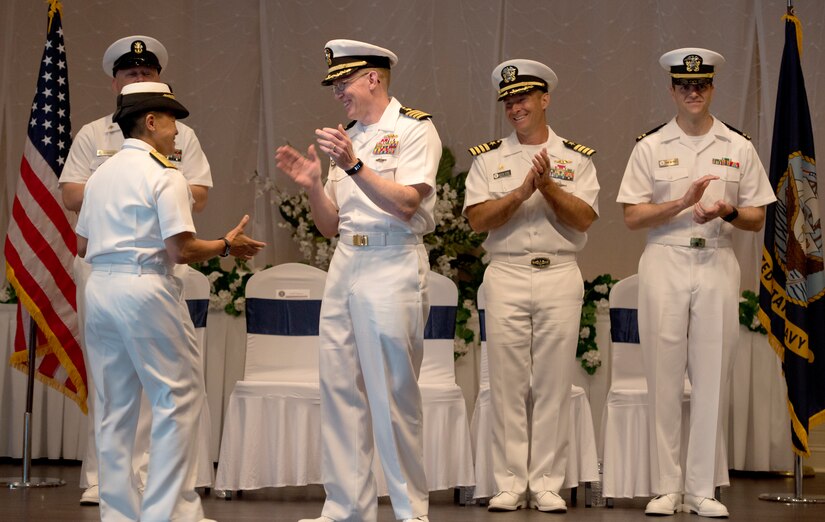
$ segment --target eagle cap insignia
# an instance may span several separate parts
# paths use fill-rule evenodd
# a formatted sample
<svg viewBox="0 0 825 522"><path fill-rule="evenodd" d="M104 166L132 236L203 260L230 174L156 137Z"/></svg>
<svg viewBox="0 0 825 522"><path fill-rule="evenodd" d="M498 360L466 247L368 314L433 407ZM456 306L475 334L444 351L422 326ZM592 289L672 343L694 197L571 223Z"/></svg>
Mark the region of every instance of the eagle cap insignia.
<svg viewBox="0 0 825 522"><path fill-rule="evenodd" d="M692 54L685 57L683 61L686 68L687 72L699 72L703 60L700 56L695 54Z"/></svg>
<svg viewBox="0 0 825 522"><path fill-rule="evenodd" d="M136 54L141 54L145 49L145 44L141 40L137 40L133 42L132 41L131 49L132 47L132 52Z"/></svg>
<svg viewBox="0 0 825 522"><path fill-rule="evenodd" d="M516 80L518 72L518 68L512 65L508 65L502 69L501 74L502 78L505 83L511 83Z"/></svg>
<svg viewBox="0 0 825 522"><path fill-rule="evenodd" d="M325 59L328 66L332 65L333 52L331 48L328 47L324 49Z"/></svg>

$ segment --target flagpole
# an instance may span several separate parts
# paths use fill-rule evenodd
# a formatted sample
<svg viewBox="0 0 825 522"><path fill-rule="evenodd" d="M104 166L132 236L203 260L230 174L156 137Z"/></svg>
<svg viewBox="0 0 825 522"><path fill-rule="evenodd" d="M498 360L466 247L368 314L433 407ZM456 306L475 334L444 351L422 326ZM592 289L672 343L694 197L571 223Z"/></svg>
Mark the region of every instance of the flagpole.
<svg viewBox="0 0 825 522"><path fill-rule="evenodd" d="M29 317L28 362L27 397L24 418L23 465L22 478L14 477L8 477L0 478L0 486L6 486L12 489L48 487L62 486L66 484L64 480L57 478L31 477L32 437L32 419L34 399L33 397L36 365L37 329L36 323L33 317Z"/></svg>
<svg viewBox="0 0 825 522"><path fill-rule="evenodd" d="M760 494L758 498L761 500L787 503L794 504L825 503L825 495L813 495L803 496L803 472L802 457L795 451L794 466L794 491L792 496L788 493L766 493ZM794 16L793 0L787 0L787 16Z"/></svg>

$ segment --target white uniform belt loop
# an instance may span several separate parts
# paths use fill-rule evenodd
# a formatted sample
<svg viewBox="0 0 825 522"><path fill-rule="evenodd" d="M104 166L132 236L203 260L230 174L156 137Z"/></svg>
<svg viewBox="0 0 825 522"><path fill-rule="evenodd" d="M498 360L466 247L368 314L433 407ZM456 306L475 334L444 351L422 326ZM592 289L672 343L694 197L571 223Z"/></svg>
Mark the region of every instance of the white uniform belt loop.
<svg viewBox="0 0 825 522"><path fill-rule="evenodd" d="M92 271L114 273L127 273L141 275L145 273L148 274L156 274L165 275L169 273L169 271L166 266L160 265L151 265L108 263L103 263L99 264L92 264Z"/></svg>
<svg viewBox="0 0 825 522"><path fill-rule="evenodd" d="M358 247L388 246L407 245L416 245L422 243L422 237L413 234L393 233L385 233L371 232L373 233L353 234L341 234L339 241L345 244Z"/></svg>
<svg viewBox="0 0 825 522"><path fill-rule="evenodd" d="M648 243L652 243L673 246L678 246L694 248L727 248L732 246L731 238L713 238L693 237L671 236L656 236L648 238Z"/></svg>
<svg viewBox="0 0 825 522"><path fill-rule="evenodd" d="M553 254L543 253L539 253L519 255L497 254L492 255L492 261L529 266L537 268L544 268L548 267L576 261L576 254L571 252L561 252Z"/></svg>

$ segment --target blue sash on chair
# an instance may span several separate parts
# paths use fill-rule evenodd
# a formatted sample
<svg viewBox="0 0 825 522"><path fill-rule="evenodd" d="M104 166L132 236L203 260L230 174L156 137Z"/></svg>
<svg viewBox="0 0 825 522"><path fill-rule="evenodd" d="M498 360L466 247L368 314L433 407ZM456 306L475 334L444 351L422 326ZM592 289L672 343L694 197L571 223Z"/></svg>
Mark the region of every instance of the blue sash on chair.
<svg viewBox="0 0 825 522"><path fill-rule="evenodd" d="M247 328L247 333L252 334L287 336L318 336L321 300L296 300L248 298L246 302Z"/></svg>

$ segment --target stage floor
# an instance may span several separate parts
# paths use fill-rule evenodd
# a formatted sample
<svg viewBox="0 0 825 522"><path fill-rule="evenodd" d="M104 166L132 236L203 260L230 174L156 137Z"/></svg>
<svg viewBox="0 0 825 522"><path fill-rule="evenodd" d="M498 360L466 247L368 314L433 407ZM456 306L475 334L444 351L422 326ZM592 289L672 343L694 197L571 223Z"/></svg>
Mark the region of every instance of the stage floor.
<svg viewBox="0 0 825 522"><path fill-rule="evenodd" d="M0 519L6 522L79 522L100 520L97 507L81 507L78 501L82 490L77 486L80 468L77 461L36 461L32 467L32 477L62 478L68 484L62 487L21 490L1 489L0 496ZM295 521L302 518L319 516L324 497L323 489L319 486L308 486L248 491L230 501L216 498L214 494L202 495L206 516L222 522ZM614 508L584 508L583 488L580 489L578 506L569 506L567 515L549 515L531 509L509 513L488 513L484 507L477 505L460 506L454 503L452 490L431 493L430 518L433 522L480 522L491 521L500 522L548 520L609 521L644 520L643 510L647 499L622 499L615 501ZM732 487L722 489L722 499L731 513L731 519L762 521L781 521L812 522L825 520L825 504L809 505L788 505L757 500L760 493L793 493L793 479L771 475L731 473ZM802 493L825 495L825 474L805 479ZM21 475L20 462L0 458L0 477L12 477ZM379 521L393 522L394 518L389 502L383 498L379 504ZM679 514L666 520L704 520L694 515ZM569 491L564 491L562 496L569 502Z"/></svg>

